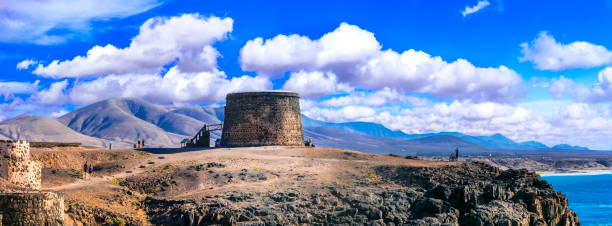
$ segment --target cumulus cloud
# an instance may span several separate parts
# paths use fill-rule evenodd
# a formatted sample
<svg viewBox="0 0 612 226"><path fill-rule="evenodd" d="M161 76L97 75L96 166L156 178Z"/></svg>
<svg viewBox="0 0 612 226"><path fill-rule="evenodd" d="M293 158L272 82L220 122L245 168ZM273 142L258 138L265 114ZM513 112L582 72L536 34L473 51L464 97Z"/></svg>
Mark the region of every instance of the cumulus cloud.
<svg viewBox="0 0 612 226"><path fill-rule="evenodd" d="M591 68L612 63L612 52L603 46L583 41L577 41L567 44L559 43L552 36L548 35L546 31L542 31L531 43L522 43L521 46L523 56L518 60L523 61L528 61L534 64L536 68L542 70L561 71L569 69L582 68Z"/></svg>
<svg viewBox="0 0 612 226"><path fill-rule="evenodd" d="M340 108L325 108L313 107L305 111L303 110L301 112L310 118L318 120L333 122L339 122L362 121L373 121L376 115L376 111L372 108L364 106L358 106L353 105L349 106L345 106Z"/></svg>
<svg viewBox="0 0 612 226"><path fill-rule="evenodd" d="M605 102L612 101L612 67L607 67L598 73L598 83L589 88L587 88L584 84L576 82L561 75L559 78L553 78L547 91L556 98L561 98L567 95L580 102L589 102L593 103L598 102Z"/></svg>
<svg viewBox="0 0 612 226"><path fill-rule="evenodd" d="M15 94L30 94L34 92L38 89L39 80L34 81L36 82L0 82L0 93L6 97L7 96Z"/></svg>
<svg viewBox="0 0 612 226"><path fill-rule="evenodd" d="M270 75L281 75L286 71L296 71L304 69L311 71L315 69L339 69L352 66L360 62L364 62L367 58L378 54L381 48L381 46L375 38L373 33L363 30L356 26L342 23L338 28L331 32L324 35L318 40L312 40L308 37L297 35L279 35L271 39L264 41L261 37L248 41L241 50L240 59L243 70L252 71L256 71L261 74Z"/></svg>
<svg viewBox="0 0 612 226"><path fill-rule="evenodd" d="M612 67L607 67L598 73L598 79L599 83L591 89L590 101L596 102L611 101L612 101Z"/></svg>
<svg viewBox="0 0 612 226"><path fill-rule="evenodd" d="M81 105L116 97L134 97L158 104L171 105L179 105L195 103L216 103L224 100L226 93L239 91L269 89L273 86L267 77L251 76L229 77L217 68L217 59L220 55L212 44L224 40L232 30L233 22L232 18L204 17L197 14L185 14L177 17L156 17L148 20L141 26L138 34L131 39L129 47L117 48L111 44L91 48L85 56L78 56L71 60L62 61L56 60L47 65L40 65L32 72L42 76L54 78L77 78L54 83L48 88L32 95L29 101L42 104L55 104L59 105L67 103ZM68 81L74 81L70 86Z"/></svg>
<svg viewBox="0 0 612 226"><path fill-rule="evenodd" d="M64 92L68 86L68 80L62 80L64 81L56 82L52 83L49 88L41 90L31 95L27 101L39 104L50 105L59 105L63 104L67 102L66 96Z"/></svg>
<svg viewBox="0 0 612 226"><path fill-rule="evenodd" d="M547 91L557 99L560 99L567 95L568 95L576 100L580 101L584 101L590 98L591 93L589 89L584 85L580 83L577 83L570 79L563 76L558 77L560 78L552 78L548 87Z"/></svg>
<svg viewBox="0 0 612 226"><path fill-rule="evenodd" d="M223 101L227 93L241 91L269 89L272 85L268 79L264 77L253 77L247 76L237 77L229 79L222 71L189 73L181 71L177 65L168 71L165 75L151 74L137 74L111 75L103 77L87 82L79 82L74 85L70 92L69 96L72 103L79 104L87 104L110 98L119 97L132 97L142 99L154 103L168 105L172 104L201 103L203 102L212 103Z"/></svg>
<svg viewBox="0 0 612 226"><path fill-rule="evenodd" d="M33 60L29 59L25 60L24 60L18 63L16 66L17 69L22 70L28 69L30 66L36 64L37 62Z"/></svg>
<svg viewBox="0 0 612 226"><path fill-rule="evenodd" d="M314 80L322 73L333 73L336 77L336 81L350 86L376 90L387 87L402 92L414 92L429 93L442 98L449 98L470 99L476 101L489 101L508 102L521 98L524 94L521 77L514 71L504 66L484 68L475 66L466 60L460 59L453 62L447 62L438 57L433 57L421 51L411 50L400 53L390 50L381 51L381 46L375 38L373 33L363 30L356 26L343 23L340 27L316 40L312 40L305 36L293 35L288 36L280 35L264 41L261 37L247 42L241 51L241 65L244 70L253 71L266 75L280 75L288 71L298 71L321 72L317 73L302 74L302 77L312 76Z"/></svg>
<svg viewBox="0 0 612 226"><path fill-rule="evenodd" d="M101 21L116 18L123 18L137 14L148 10L161 4L161 0L135 0L131 1L113 0L100 1L94 0L81 0L77 1L65 0L55 0L51 1L41 0L3 0L0 4L0 28L3 32L0 33L0 42L23 42L41 44L52 44L64 42L76 33L85 33L89 31L92 22Z"/></svg>
<svg viewBox="0 0 612 226"><path fill-rule="evenodd" d="M229 18L223 18L213 17L205 18L197 14L185 14L179 17L172 17L168 18L158 17L147 20L140 28L139 34L133 38L129 46L125 48L118 48L110 44L103 46L96 46L90 49L85 56L78 56L71 60L62 61L56 60L47 65L39 65L32 73L42 76L54 78L71 77L101 76L111 74L144 73L159 73L165 65L174 63L184 72L210 71L216 68L217 64L218 51L211 46L214 42L224 40L232 30L233 19Z"/></svg>
<svg viewBox="0 0 612 226"><path fill-rule="evenodd" d="M334 107L338 107L354 105L377 106L383 106L392 103L396 103L408 98L403 95L395 90L387 88L374 92L367 93L365 92L355 92L345 96L338 97L334 97L330 99L321 102L320 104L324 106Z"/></svg>
<svg viewBox="0 0 612 226"><path fill-rule="evenodd" d="M319 71L312 72L308 72L301 71L292 73L289 79L284 83L283 89L299 93L301 97L315 98L323 96L340 91L349 91L351 88L347 85L338 83L336 75L330 72L326 73L318 72Z"/></svg>
<svg viewBox="0 0 612 226"><path fill-rule="evenodd" d="M466 6L464 10L460 11L463 16L464 17L470 14L476 13L477 12L481 10L490 5L490 3L486 0L481 0L483 1L478 1L478 3L472 7Z"/></svg>

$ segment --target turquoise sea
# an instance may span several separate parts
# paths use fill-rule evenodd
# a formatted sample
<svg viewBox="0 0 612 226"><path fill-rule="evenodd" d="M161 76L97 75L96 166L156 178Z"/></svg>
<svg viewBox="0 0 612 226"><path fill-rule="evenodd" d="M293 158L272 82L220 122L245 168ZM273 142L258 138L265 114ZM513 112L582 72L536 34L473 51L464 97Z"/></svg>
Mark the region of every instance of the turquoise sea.
<svg viewBox="0 0 612 226"><path fill-rule="evenodd" d="M552 184L555 190L562 192L568 197L569 207L578 214L578 218L583 225L612 225L612 171L603 171L601 172L579 173L552 173L540 174L541 178Z"/></svg>

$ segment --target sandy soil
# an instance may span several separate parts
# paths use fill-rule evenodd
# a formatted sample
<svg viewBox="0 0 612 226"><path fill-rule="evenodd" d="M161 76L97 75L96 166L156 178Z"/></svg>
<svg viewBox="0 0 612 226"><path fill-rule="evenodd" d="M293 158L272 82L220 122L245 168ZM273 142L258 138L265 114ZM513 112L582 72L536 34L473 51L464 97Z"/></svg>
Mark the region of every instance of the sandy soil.
<svg viewBox="0 0 612 226"><path fill-rule="evenodd" d="M370 168L377 165L397 165L427 167L437 167L456 163L410 159L394 156L367 154L349 150L324 148L280 147L261 147L206 149L146 149L147 153L131 150L121 150L112 152L99 150L35 150L34 154L48 168L43 171L43 189L64 192L67 205L91 206L127 218L135 219L145 225L147 221L140 202L145 195L169 199L199 199L225 193L239 191L260 192L294 189L316 189L326 183L345 183L349 180L375 178ZM93 163L98 169L91 178L83 179L80 168L85 159ZM57 158L67 158L61 162Z"/></svg>

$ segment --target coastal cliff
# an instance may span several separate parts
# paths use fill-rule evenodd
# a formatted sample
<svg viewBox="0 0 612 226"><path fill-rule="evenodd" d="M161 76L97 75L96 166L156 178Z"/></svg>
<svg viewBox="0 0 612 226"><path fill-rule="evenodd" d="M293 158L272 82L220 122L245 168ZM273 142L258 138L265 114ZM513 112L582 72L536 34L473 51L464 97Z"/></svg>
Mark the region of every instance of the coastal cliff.
<svg viewBox="0 0 612 226"><path fill-rule="evenodd" d="M551 185L540 179L538 175L522 170L511 170L501 171L495 167L480 163L466 163L456 166L433 167L377 166L371 169L370 174L375 180L366 179L358 180L353 184L333 183L321 185L320 189L308 190L297 189L274 192L232 192L227 194L206 197L200 200L170 200L149 198L145 201L152 224L163 224L199 225L212 223L221 224L327 224L420 225L580 225L576 215L568 207L567 198L562 194L553 190Z"/></svg>

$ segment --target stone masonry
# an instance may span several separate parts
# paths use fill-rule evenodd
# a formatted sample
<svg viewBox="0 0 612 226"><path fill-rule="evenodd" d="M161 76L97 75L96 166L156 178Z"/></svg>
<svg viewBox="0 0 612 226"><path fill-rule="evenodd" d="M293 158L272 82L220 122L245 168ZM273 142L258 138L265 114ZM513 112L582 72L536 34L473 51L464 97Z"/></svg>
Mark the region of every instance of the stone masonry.
<svg viewBox="0 0 612 226"><path fill-rule="evenodd" d="M27 141L0 141L0 177L13 184L24 188L24 192L20 193L0 193L0 225L64 225L64 199L61 193L42 191L27 191L30 190L39 190L41 187L41 164L30 159L30 147Z"/></svg>
<svg viewBox="0 0 612 226"><path fill-rule="evenodd" d="M304 146L303 132L299 102L299 96L297 93L281 91L260 91L258 92L251 92L231 93L226 96L226 101L224 121L221 143L222 146L262 146L269 145L300 146Z"/></svg>
<svg viewBox="0 0 612 226"><path fill-rule="evenodd" d="M36 162L30 159L30 149L28 141L0 141L0 177L3 178L9 182L16 185L31 189L40 189L41 185L41 166L39 162Z"/></svg>
<svg viewBox="0 0 612 226"><path fill-rule="evenodd" d="M0 225L64 225L64 199L62 194L54 192L29 192L27 193L0 193L0 217Z"/></svg>

